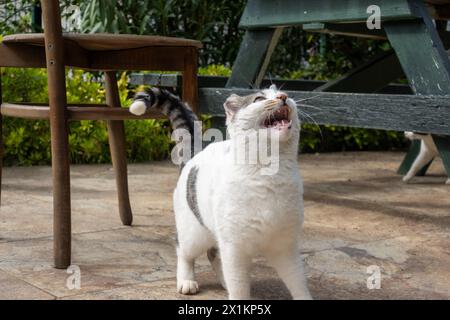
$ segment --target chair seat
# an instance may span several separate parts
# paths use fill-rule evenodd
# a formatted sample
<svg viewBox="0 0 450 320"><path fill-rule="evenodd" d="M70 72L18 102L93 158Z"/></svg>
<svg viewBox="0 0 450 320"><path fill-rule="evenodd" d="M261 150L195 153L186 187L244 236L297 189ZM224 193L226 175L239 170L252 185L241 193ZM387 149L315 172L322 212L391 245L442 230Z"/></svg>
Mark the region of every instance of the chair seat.
<svg viewBox="0 0 450 320"><path fill-rule="evenodd" d="M150 110L141 116L137 116L129 112L128 108L115 108L100 104L68 104L67 108L69 120L121 120L144 119L164 119L167 117L157 110ZM49 119L50 115L50 109L48 105L32 103L23 103L19 104L15 103L1 103L1 114L5 116L33 119Z"/></svg>
<svg viewBox="0 0 450 320"><path fill-rule="evenodd" d="M202 47L202 43L198 41L187 39L170 37L154 36L145 35L145 36L122 34L105 34L107 33L89 34L64 33L63 36L64 40L74 42L84 49L91 51L122 50L156 46L175 47L191 47L200 48ZM44 33L30 33L28 34L17 34L5 36L2 41L4 44L13 43L18 43L31 45L44 46Z"/></svg>

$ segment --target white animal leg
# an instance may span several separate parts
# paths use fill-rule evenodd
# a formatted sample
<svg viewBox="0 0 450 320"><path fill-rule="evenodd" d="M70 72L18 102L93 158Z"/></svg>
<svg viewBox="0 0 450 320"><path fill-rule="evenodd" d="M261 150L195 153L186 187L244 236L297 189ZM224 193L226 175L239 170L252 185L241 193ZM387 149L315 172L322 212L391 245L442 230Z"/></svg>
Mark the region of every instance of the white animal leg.
<svg viewBox="0 0 450 320"><path fill-rule="evenodd" d="M219 245L222 261L223 273L230 300L246 300L250 299L250 280L249 269L251 261L250 257L241 252L237 246L231 244Z"/></svg>
<svg viewBox="0 0 450 320"><path fill-rule="evenodd" d="M177 263L177 292L184 294L196 294L199 290L198 284L195 280L194 270L195 260L200 255L205 253L208 247L210 247L213 241L208 231L200 226L195 227L191 229L181 229L179 225L177 225L178 229L178 240L179 242L177 250L177 254L178 258Z"/></svg>
<svg viewBox="0 0 450 320"><path fill-rule="evenodd" d="M436 155L436 154L432 148L430 148L422 139L421 144L421 146L420 151L418 155L407 174L403 177L403 182L407 182L413 178L417 173L420 169L421 169L432 160Z"/></svg>
<svg viewBox="0 0 450 320"><path fill-rule="evenodd" d="M183 197L179 196L180 190L177 188L174 193L174 208L177 231L177 258L177 292L184 294L196 294L199 290L198 284L195 280L194 273L195 259L202 254L204 254L208 248L210 248L214 241L208 230L204 226L200 224ZM185 195L184 189L180 192Z"/></svg>
<svg viewBox="0 0 450 320"><path fill-rule="evenodd" d="M185 294L196 294L199 289L198 284L195 280L194 270L195 258L189 258L179 253L178 252L177 273L177 289L178 293Z"/></svg>
<svg viewBox="0 0 450 320"><path fill-rule="evenodd" d="M304 270L303 261L299 252L291 249L286 250L286 247L278 247L284 249L277 252L273 251L267 254L267 258L269 262L277 271L277 272L289 290L294 300L312 300L307 284L307 281Z"/></svg>
<svg viewBox="0 0 450 320"><path fill-rule="evenodd" d="M224 279L222 267L222 262L220 257L220 253L217 248L214 247L207 250L207 256L215 273L223 288L226 289L225 281Z"/></svg>

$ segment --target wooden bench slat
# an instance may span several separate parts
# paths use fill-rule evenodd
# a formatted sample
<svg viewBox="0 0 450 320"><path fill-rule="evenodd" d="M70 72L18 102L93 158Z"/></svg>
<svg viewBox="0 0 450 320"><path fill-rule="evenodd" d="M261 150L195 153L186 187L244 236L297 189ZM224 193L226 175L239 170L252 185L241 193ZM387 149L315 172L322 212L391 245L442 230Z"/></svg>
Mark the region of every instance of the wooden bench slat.
<svg viewBox="0 0 450 320"><path fill-rule="evenodd" d="M329 92L325 93L298 91L286 91L290 97L296 100L307 99L303 103L310 106L300 107L301 111L306 112L319 124L401 131L408 131L425 132L437 134L450 134L450 96L425 96L409 95L375 94L333 93ZM246 95L256 91L249 89L200 88L200 112L217 117L224 117L223 104L226 98L232 93ZM305 118L302 122L313 123L311 119Z"/></svg>
<svg viewBox="0 0 450 320"><path fill-rule="evenodd" d="M166 117L161 113L155 110L150 110L145 114L141 116L132 115L127 108L114 108L103 105L91 105L69 104L67 108L68 112L68 120L122 120L145 119L165 119ZM4 103L1 106L1 114L5 116L25 118L28 119L49 119L49 112L50 110L48 106L41 104L26 104Z"/></svg>

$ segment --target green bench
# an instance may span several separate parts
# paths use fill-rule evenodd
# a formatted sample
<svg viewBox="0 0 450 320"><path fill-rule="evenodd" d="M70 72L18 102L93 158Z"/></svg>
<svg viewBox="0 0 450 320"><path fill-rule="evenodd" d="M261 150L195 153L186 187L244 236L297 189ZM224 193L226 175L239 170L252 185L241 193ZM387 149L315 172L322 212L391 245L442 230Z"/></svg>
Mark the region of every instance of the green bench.
<svg viewBox="0 0 450 320"><path fill-rule="evenodd" d="M401 131L413 131L432 134L442 157L447 174L450 178L450 139L445 136L450 135L450 62L445 48L450 47L450 33L446 31L447 21L450 17L450 0L283 0L248 0L239 26L246 30L238 55L234 63L232 74L223 87L224 79L214 79L210 85L200 82L200 112L212 114L215 127L223 127L223 101L232 92L246 94L264 84L264 76L271 57L284 28L301 25L306 32L318 32L389 40L393 49L374 58L337 79L326 83L289 82L288 94L296 99L312 98L307 104L317 107L306 110L319 124L326 124ZM378 5L380 9L381 29L369 30L365 24L370 14L367 10L370 5ZM416 140L398 170L402 175L408 171L419 150L419 144ZM408 80L410 89L399 86L387 86L404 75ZM144 75L134 75L135 83L144 83ZM419 174L425 174L427 165ZM171 77L177 81L182 81L176 76ZM389 92L388 88L400 90Z"/></svg>

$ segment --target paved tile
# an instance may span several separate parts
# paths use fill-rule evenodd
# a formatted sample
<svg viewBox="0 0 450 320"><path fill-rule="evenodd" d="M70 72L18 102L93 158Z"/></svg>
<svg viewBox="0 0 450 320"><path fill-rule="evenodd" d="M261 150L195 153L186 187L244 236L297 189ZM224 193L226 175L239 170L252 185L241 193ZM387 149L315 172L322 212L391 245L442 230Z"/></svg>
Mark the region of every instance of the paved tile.
<svg viewBox="0 0 450 320"><path fill-rule="evenodd" d="M122 226L118 215L114 176L110 165L76 165L72 167L73 247L73 264L81 269L81 289L69 289L66 282L74 275L52 267L52 205L50 167L5 167L3 174L2 205L0 215L0 299L226 299L226 292L218 283L205 257L200 258L196 267L201 291L198 295L185 297L176 293L175 278L176 263L174 218L172 211L172 193L179 170L168 161L129 165L130 196L134 213L134 227ZM429 176L416 178L407 186L395 172L403 154L390 152L358 152L312 155L301 155L299 163L305 183L305 221L301 250L305 260L310 289L315 299L450 299L450 186L444 184L445 178L442 164L438 161L433 165ZM258 299L290 299L289 292L263 258L257 258L252 273L252 296ZM368 266L379 266L381 274L381 289L367 289Z"/></svg>

